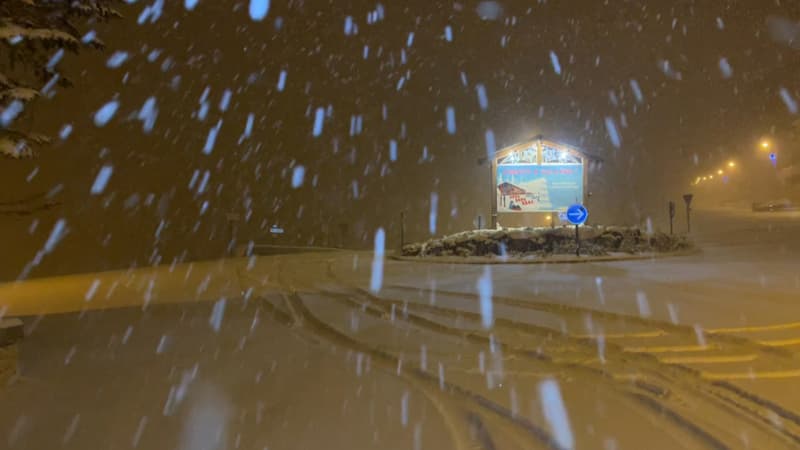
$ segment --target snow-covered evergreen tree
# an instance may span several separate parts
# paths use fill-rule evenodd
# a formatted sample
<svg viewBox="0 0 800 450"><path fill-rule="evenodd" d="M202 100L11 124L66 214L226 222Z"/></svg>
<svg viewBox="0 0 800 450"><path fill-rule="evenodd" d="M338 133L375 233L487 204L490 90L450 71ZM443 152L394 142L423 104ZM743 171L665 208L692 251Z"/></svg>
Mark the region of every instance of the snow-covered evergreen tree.
<svg viewBox="0 0 800 450"><path fill-rule="evenodd" d="M34 155L33 146L49 142L48 137L37 133L13 129L13 123L24 111L27 104L33 100L52 91L54 86L70 86L72 81L57 71L56 67L66 51L76 52L83 48L103 48L103 43L91 32L84 34L78 27L84 24L121 16L112 6L122 0L0 0L0 156L16 158L30 157Z"/></svg>

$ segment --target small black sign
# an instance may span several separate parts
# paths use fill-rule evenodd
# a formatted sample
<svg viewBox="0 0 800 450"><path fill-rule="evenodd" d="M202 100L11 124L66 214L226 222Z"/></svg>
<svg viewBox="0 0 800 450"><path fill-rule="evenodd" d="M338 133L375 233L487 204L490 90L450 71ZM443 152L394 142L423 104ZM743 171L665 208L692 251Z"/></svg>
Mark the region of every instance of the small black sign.
<svg viewBox="0 0 800 450"><path fill-rule="evenodd" d="M693 194L685 194L684 193L683 198L687 207L690 206L691 203L693 198Z"/></svg>

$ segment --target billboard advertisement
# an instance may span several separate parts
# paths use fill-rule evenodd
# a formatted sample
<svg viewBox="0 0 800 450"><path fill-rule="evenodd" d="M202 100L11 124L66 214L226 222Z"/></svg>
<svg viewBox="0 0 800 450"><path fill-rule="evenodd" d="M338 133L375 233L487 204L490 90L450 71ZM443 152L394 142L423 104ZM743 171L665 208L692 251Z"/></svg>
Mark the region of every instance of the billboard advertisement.
<svg viewBox="0 0 800 450"><path fill-rule="evenodd" d="M583 201L583 164L501 164L497 166L496 179L497 211L501 213L514 213L560 211L566 211L569 206Z"/></svg>

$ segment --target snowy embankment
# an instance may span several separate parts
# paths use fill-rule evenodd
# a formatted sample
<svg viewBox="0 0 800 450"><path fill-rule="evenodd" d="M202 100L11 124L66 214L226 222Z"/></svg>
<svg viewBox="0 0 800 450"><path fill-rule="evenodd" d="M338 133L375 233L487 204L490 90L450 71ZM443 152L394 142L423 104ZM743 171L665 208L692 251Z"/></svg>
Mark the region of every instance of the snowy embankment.
<svg viewBox="0 0 800 450"><path fill-rule="evenodd" d="M560 255L575 255L576 251L575 227L560 227L558 228L517 228L498 230L473 230L428 240L424 242L404 245L401 254L408 257L517 257L532 258ZM580 228L580 250L582 255L595 256L605 256L619 254L632 255L677 252L693 249L695 245L684 235L671 235L661 232L648 233L634 227L585 226Z"/></svg>

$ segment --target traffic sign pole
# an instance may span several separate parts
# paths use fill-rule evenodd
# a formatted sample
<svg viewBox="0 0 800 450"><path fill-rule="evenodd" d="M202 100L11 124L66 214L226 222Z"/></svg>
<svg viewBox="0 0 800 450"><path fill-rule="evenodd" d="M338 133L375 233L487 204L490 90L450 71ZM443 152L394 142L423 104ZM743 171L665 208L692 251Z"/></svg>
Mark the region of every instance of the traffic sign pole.
<svg viewBox="0 0 800 450"><path fill-rule="evenodd" d="M691 208L690 206L693 198L693 194L684 194L683 197L686 206L687 220L687 233L691 232L691 227L690 216Z"/></svg>
<svg viewBox="0 0 800 450"><path fill-rule="evenodd" d="M576 254L576 256L580 257L580 245L579 226L584 223L588 217L588 210L583 205L577 204L573 204L567 210L566 217L568 221L575 225Z"/></svg>
<svg viewBox="0 0 800 450"><path fill-rule="evenodd" d="M668 204L669 208L669 214L670 232L671 236L673 233L673 220L675 216L675 202L671 201L670 200Z"/></svg>

